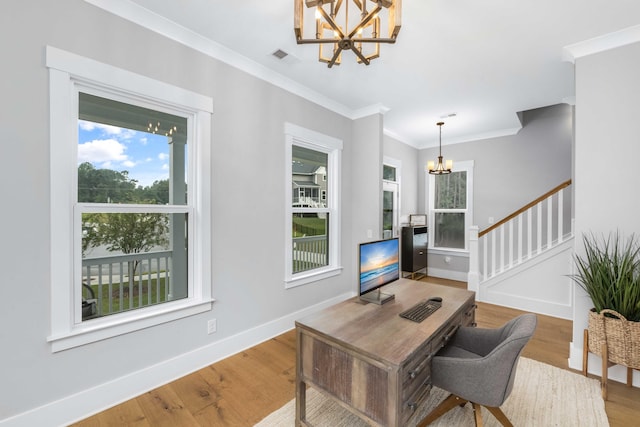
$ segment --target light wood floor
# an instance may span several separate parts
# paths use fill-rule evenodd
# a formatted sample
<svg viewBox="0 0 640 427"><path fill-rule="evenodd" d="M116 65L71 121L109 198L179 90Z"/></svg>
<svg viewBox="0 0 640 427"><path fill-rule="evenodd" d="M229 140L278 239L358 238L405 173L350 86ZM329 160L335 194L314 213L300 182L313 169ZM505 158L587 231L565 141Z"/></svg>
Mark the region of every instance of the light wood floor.
<svg viewBox="0 0 640 427"><path fill-rule="evenodd" d="M293 330L279 336L121 404L75 424L80 427L97 426L251 426L295 397L295 334ZM536 333L523 352L523 356L566 369L572 332L572 321L539 315ZM609 381L609 398L605 405L611 427L626 427L640 424L640 388L627 388L624 384ZM498 327L523 311L481 303L477 304L476 319L479 327ZM427 281L459 287L466 287L466 283L426 277Z"/></svg>

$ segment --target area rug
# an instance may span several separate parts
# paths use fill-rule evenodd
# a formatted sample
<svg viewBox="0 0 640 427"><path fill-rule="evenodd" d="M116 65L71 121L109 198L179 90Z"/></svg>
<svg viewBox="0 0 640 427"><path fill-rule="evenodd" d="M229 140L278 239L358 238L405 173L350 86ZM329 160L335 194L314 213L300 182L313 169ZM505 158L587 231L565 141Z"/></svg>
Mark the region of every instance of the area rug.
<svg viewBox="0 0 640 427"><path fill-rule="evenodd" d="M526 358L520 358L513 390L510 396L501 408L506 415L515 426L530 426L534 427L551 426L566 427L570 426L591 427L609 426L598 380L588 378L578 374ZM369 425L311 387L307 393L307 419L316 427L365 427ZM255 427L287 427L294 426L295 414L295 399L259 422ZM461 408L454 408L430 426L474 426L471 404ZM427 401L418 409L422 415L415 418L417 422L449 394L439 388L433 388ZM487 427L501 426L499 422L483 407L483 420Z"/></svg>

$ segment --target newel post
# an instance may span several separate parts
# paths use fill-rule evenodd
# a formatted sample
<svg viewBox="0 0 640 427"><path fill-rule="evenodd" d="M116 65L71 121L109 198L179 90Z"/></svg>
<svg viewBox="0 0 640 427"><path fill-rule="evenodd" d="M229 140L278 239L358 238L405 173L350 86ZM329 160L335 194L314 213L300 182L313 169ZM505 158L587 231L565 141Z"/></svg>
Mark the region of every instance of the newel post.
<svg viewBox="0 0 640 427"><path fill-rule="evenodd" d="M480 300L479 287L480 278L479 267L479 239L478 235L479 226L474 225L469 228L469 263L468 282L467 289L476 292L476 300Z"/></svg>

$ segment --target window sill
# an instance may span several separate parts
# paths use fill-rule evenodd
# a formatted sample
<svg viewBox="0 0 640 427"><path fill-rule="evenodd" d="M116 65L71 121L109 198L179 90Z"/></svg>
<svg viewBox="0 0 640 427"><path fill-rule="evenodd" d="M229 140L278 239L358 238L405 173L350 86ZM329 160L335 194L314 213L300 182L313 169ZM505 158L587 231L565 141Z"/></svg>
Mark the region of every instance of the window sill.
<svg viewBox="0 0 640 427"><path fill-rule="evenodd" d="M463 257L469 257L469 251L465 249L442 248L428 248L428 254L437 255L443 255Z"/></svg>
<svg viewBox="0 0 640 427"><path fill-rule="evenodd" d="M343 267L332 267L324 269L306 273L301 273L292 278L286 279L285 282L285 289L287 289L307 284L342 274Z"/></svg>
<svg viewBox="0 0 640 427"><path fill-rule="evenodd" d="M87 321L75 326L69 331L61 331L53 334L46 339L51 345L51 349L53 353L69 349L143 329L212 310L214 300L200 301L188 301L177 301L143 309L135 310L117 315L111 315Z"/></svg>

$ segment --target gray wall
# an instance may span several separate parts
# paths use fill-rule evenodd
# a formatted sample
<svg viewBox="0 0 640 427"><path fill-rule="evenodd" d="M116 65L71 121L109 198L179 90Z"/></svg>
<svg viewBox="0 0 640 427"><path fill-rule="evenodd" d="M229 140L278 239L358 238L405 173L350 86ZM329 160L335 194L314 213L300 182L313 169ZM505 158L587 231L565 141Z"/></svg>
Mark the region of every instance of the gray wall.
<svg viewBox="0 0 640 427"><path fill-rule="evenodd" d="M358 250L358 244L362 242L381 239L382 232L382 114L377 114L372 116L355 120L352 127L351 150L351 162L343 165L343 170L349 175L351 179L348 185L344 185L343 189L347 194L343 194L343 199L351 210L351 227L343 227L345 241L352 242L347 249L348 255L356 266ZM357 291L357 269L355 266L352 276L353 291Z"/></svg>
<svg viewBox="0 0 640 427"><path fill-rule="evenodd" d="M489 217L493 217L496 222L565 181L571 178L572 165L571 154L573 137L572 120L572 107L564 104L527 111L522 114L523 128L515 135L456 144L446 145L446 124L443 128L443 158L454 160L454 168L457 161L474 160L474 225L478 225L481 230L489 226ZM418 207L421 213L428 209L428 199L425 166L428 160L437 159L438 147L426 149L420 150L418 165L420 171L418 177ZM444 262L444 255L431 254L429 258L429 267L460 272L466 272L468 268L468 259L453 259L448 263ZM571 198L566 197L566 207L570 206Z"/></svg>
<svg viewBox="0 0 640 427"><path fill-rule="evenodd" d="M640 42L627 46L580 58L576 62L576 101L575 182L575 214L576 252L583 255L582 238L583 233L607 234L618 230L625 236L640 233L638 218L640 200L637 195L638 173L638 160L640 156L640 80L637 73L640 68ZM587 313L593 304L582 290L576 286L573 343L577 353L581 353L583 338L582 334L587 325ZM639 376L636 372L636 385Z"/></svg>
<svg viewBox="0 0 640 427"><path fill-rule="evenodd" d="M489 226L488 218L493 217L497 221L559 184L571 178L572 108L568 105L562 104L523 112L523 128L515 135L450 145L446 145L446 128L443 128L443 155L445 159L453 159L455 165L456 161L474 160L474 223L482 229ZM419 163L422 167L422 176L419 180L419 208L427 209L427 193L424 168L426 162L437 158L438 147L421 150Z"/></svg>
<svg viewBox="0 0 640 427"><path fill-rule="evenodd" d="M354 241L363 239L363 230L370 227L379 230L380 202L359 208L355 216L350 208L353 196L368 200L380 198L379 176L367 170L367 178L378 179L378 186L355 189L352 165L365 172L364 159L357 160L351 140L358 141L358 150L364 149L364 139L373 139L381 154L382 126L377 116L353 128L352 121L186 47L79 0L25 2L13 0L2 3L11 13L0 14L0 50L5 58L0 81L0 118L3 136L0 160L0 180L2 255L0 259L3 282L0 315L3 326L0 330L0 416L1 420L195 350L325 300L354 290ZM49 224L49 113L48 72L44 65L44 50L49 45L213 97L214 103L212 150L213 253L212 258L214 311L54 354L46 340L50 332L50 303L49 232L56 224ZM342 179L342 275L285 291L284 284L284 122L290 122L343 140ZM217 317L218 333L206 335L206 322ZM363 222L362 228L352 229L352 216ZM364 131L372 124L377 126L371 136Z"/></svg>

